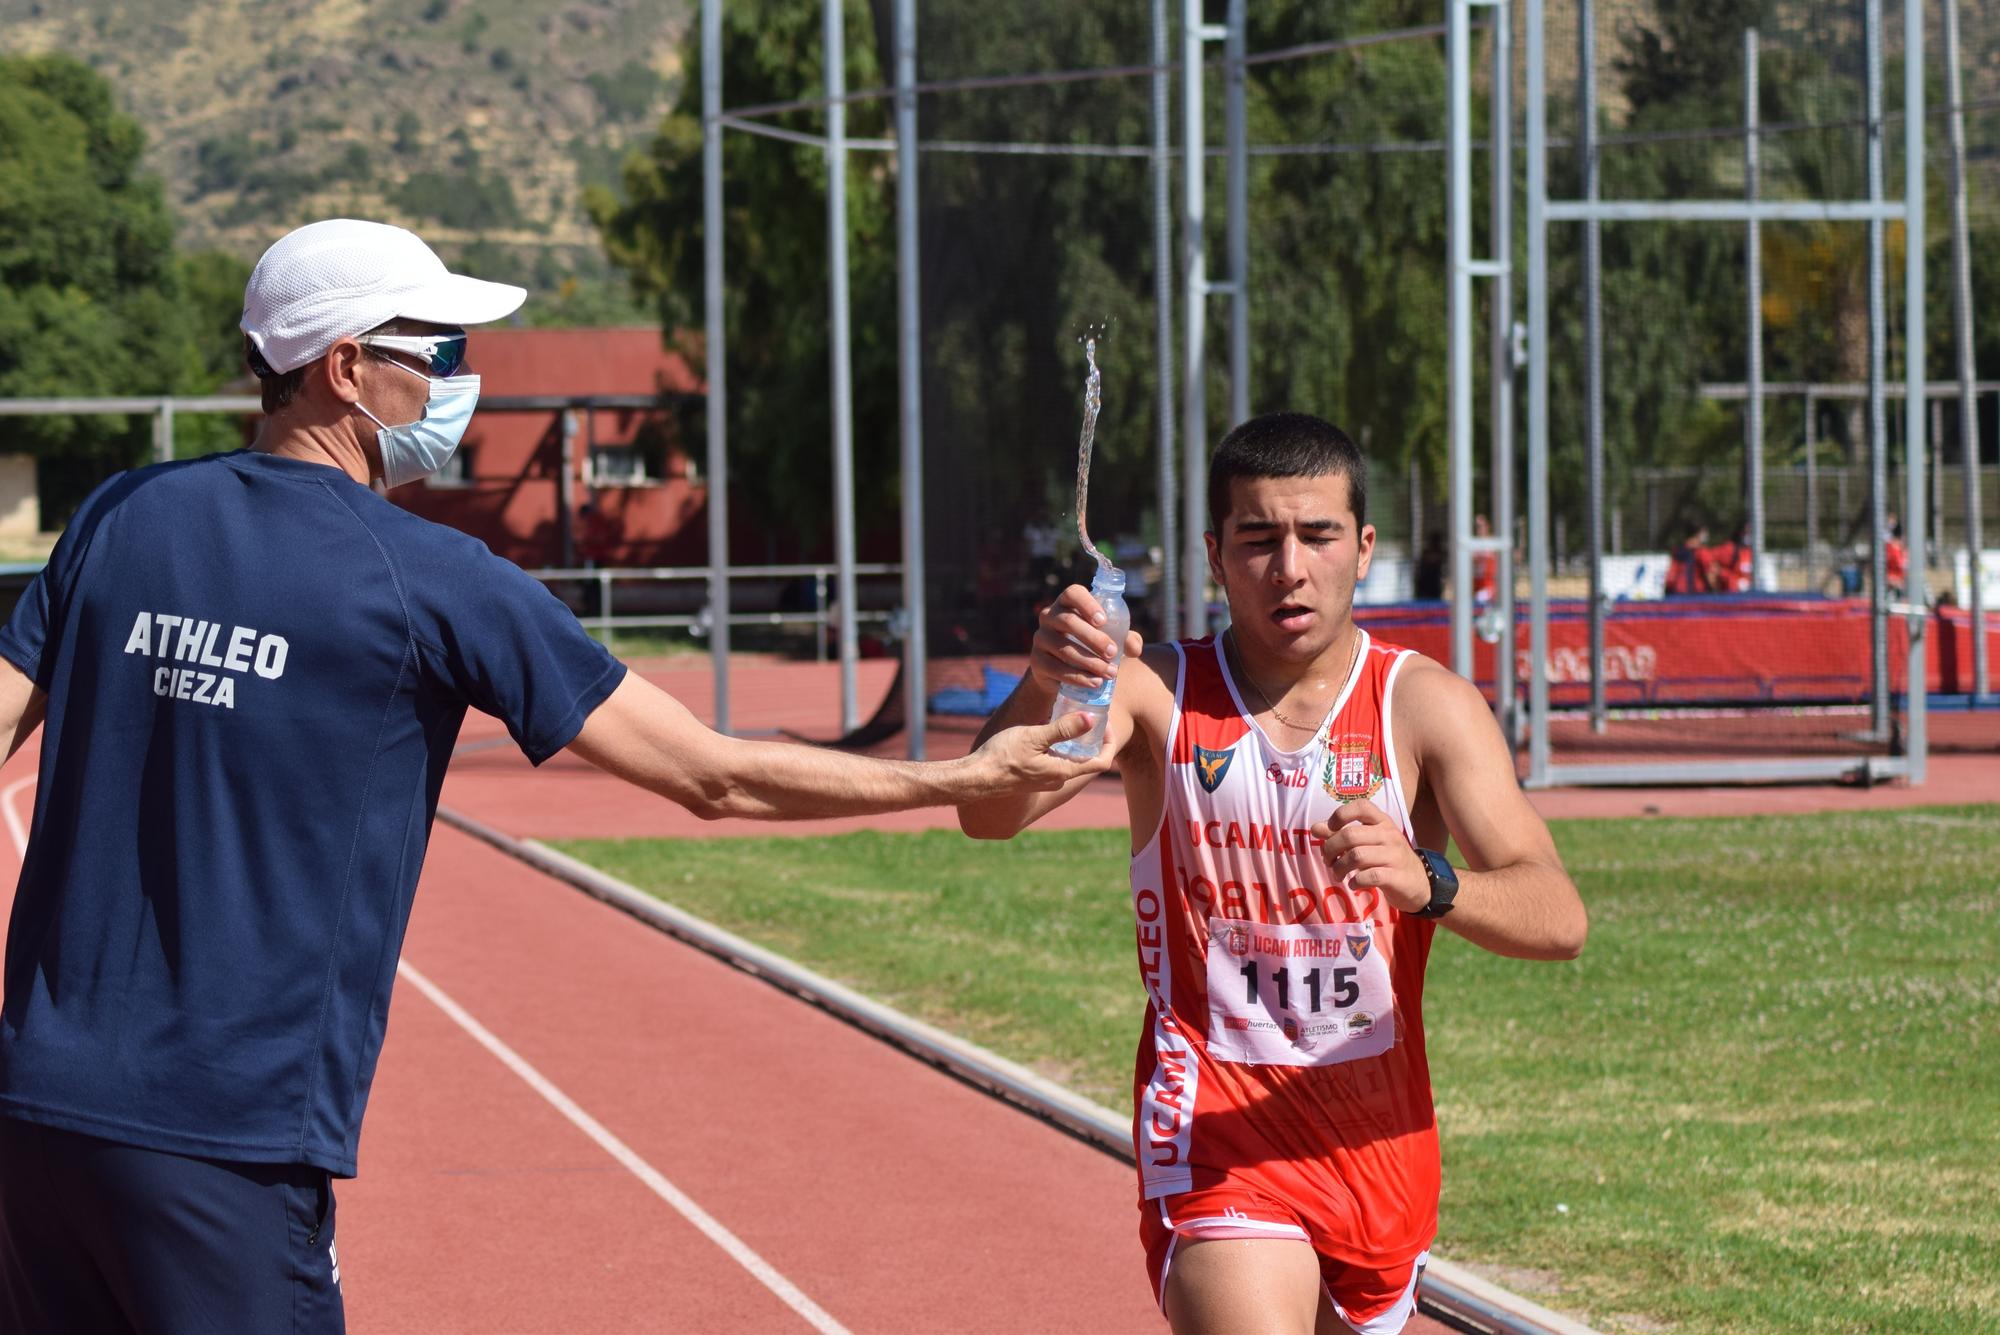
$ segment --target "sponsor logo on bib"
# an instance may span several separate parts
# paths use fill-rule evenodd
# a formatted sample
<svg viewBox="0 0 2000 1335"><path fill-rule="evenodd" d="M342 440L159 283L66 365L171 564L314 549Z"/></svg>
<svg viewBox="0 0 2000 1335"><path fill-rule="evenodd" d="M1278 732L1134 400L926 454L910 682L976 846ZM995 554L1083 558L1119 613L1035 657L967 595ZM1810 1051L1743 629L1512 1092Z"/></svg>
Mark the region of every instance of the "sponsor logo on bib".
<svg viewBox="0 0 2000 1335"><path fill-rule="evenodd" d="M1345 938L1353 959L1360 961L1366 957L1372 945L1372 937L1365 935L1350 935Z"/></svg>
<svg viewBox="0 0 2000 1335"><path fill-rule="evenodd" d="M1247 930L1240 928L1229 928L1225 938L1225 946L1229 953L1238 957L1247 956L1250 950L1250 938Z"/></svg>

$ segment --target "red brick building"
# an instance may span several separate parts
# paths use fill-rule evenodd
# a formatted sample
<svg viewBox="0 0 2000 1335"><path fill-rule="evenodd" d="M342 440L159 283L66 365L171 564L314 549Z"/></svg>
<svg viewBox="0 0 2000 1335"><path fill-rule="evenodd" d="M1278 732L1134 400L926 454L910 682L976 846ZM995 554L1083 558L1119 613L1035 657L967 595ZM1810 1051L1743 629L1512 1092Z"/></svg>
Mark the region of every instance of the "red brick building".
<svg viewBox="0 0 2000 1335"><path fill-rule="evenodd" d="M417 514L473 534L497 553L527 568L581 565L588 555L602 564L627 566L706 565L706 494L680 436L698 419L703 386L683 357L664 348L657 327L597 329L481 329L473 331L470 367L482 377L481 402L456 457L439 476L390 492L392 500ZM563 406L591 396L667 397L666 408ZM534 408L509 412L498 401L525 396L543 400ZM570 521L566 552L562 505L566 456Z"/></svg>

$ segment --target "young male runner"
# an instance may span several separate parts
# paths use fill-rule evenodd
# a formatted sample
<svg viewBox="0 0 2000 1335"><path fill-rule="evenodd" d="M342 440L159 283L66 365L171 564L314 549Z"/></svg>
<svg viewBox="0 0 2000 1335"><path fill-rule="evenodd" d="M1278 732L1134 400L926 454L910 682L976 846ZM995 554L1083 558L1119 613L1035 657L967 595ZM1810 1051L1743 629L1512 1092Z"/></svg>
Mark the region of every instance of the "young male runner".
<svg viewBox="0 0 2000 1335"><path fill-rule="evenodd" d="M1150 1004L1135 1071L1135 1143L1141 1179L1141 1232L1155 1294L1176 1332L1396 1332L1406 1322L1436 1225L1440 1165L1420 1009L1426 958L1438 922L1491 952L1527 958L1572 959L1584 944L1587 916L1540 819L1518 790L1511 756L1478 689L1427 658L1373 640L1352 621L1352 596L1373 552L1362 455L1336 426L1288 412L1246 421L1221 442L1210 469L1210 571L1227 596L1233 625L1222 636L1144 650L1133 636L1108 722L1130 809L1139 966ZM986 729L1047 717L1059 685L1101 680L1113 649L1088 591L1073 585L1041 616L1028 675ZM1008 838L1077 793L1087 779L1049 793L960 804L961 826L975 837ZM1440 855L1450 837L1466 863L1456 870Z"/></svg>
<svg viewBox="0 0 2000 1335"><path fill-rule="evenodd" d="M6 940L5 1001L0 1017L0 1332L89 1335L283 1332L330 1335L343 1329L332 1178L351 1176L401 947L447 765L468 706L499 716L534 764L564 749L702 815L784 818L883 812L1053 785L1092 769L1047 753L1089 721L1013 731L962 760L923 765L722 737L610 656L539 583L471 538L396 508L368 485L407 483L439 468L455 449L478 397L463 326L504 318L522 302L522 289L453 274L415 234L375 223L335 219L294 230L268 249L249 279L242 322L268 417L252 449L121 474L92 493L0 632L0 734L9 755L46 720L33 822Z"/></svg>

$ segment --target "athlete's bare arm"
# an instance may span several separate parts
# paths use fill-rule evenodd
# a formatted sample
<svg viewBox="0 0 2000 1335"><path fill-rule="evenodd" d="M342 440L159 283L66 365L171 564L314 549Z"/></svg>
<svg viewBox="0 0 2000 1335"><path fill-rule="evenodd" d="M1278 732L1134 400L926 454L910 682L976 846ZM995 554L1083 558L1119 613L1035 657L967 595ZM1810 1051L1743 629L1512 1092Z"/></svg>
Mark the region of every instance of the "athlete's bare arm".
<svg viewBox="0 0 2000 1335"><path fill-rule="evenodd" d="M1146 649L1136 631L1129 635L1108 721L1102 758L1118 759L1137 840L1157 822L1159 807L1159 754L1172 708L1173 651L1167 648ZM1100 628L1102 610L1086 588L1072 584L1041 614L1027 671L1018 687L986 723L979 736L982 743L1002 729L1047 721L1062 683L1094 688L1108 669L1113 641ZM1073 798L1095 774L1081 774L1053 790L998 796L959 805L960 827L973 838L1007 839Z"/></svg>
<svg viewBox="0 0 2000 1335"><path fill-rule="evenodd" d="M1086 722L1075 716L1054 724L1006 730L959 760L924 763L877 759L794 744L746 741L713 732L670 695L630 673L592 714L568 749L601 769L679 804L703 818L795 819L872 814L1055 788L1106 768L1109 758L1080 762L1047 753L1050 745L1088 730Z"/></svg>
<svg viewBox="0 0 2000 1335"><path fill-rule="evenodd" d="M1454 909L1439 922L1473 943L1500 955L1536 959L1571 959L1581 953L1588 927L1586 910L1561 862L1545 824L1519 789L1512 758L1485 699L1472 684L1426 658L1406 663L1396 690L1393 721L1402 762L1416 779L1409 787L1420 839L1425 825L1442 821L1465 861ZM1353 874L1356 885L1376 885L1397 909L1414 912L1430 902L1430 886L1421 863L1395 823L1373 803L1357 802L1337 811L1326 834L1325 856L1336 875Z"/></svg>
<svg viewBox="0 0 2000 1335"><path fill-rule="evenodd" d="M10 662L0 661L0 694L0 735L5 737L7 744L6 757L10 758L32 735L43 719L47 696L29 678Z"/></svg>

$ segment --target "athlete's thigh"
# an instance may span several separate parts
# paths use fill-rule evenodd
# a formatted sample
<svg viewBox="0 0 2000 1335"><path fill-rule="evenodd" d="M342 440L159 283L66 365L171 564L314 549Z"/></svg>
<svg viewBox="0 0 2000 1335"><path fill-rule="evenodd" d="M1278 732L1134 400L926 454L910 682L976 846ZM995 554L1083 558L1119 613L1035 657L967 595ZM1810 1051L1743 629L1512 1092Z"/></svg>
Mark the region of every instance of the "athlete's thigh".
<svg viewBox="0 0 2000 1335"><path fill-rule="evenodd" d="M1323 1303L1320 1263L1308 1242L1289 1239L1217 1239L1177 1243L1165 1285L1164 1307L1174 1335L1313 1335Z"/></svg>

